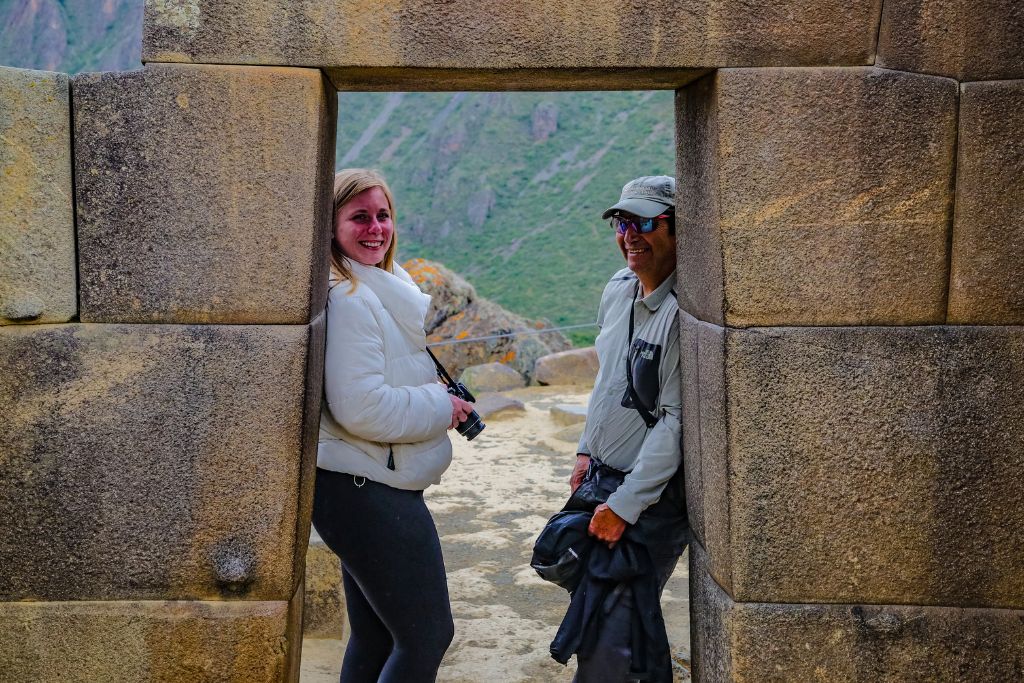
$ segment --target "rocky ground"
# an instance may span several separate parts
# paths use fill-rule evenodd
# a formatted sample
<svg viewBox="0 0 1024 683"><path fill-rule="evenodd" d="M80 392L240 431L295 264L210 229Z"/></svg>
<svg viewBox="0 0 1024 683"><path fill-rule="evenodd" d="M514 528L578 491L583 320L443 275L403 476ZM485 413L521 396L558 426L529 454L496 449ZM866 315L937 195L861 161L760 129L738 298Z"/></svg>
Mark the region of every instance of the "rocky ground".
<svg viewBox="0 0 1024 683"><path fill-rule="evenodd" d="M574 662L565 668L552 660L547 649L568 604L564 590L540 580L528 564L533 542L549 516L559 509L568 493L567 483L581 426L560 424L552 417L551 408L558 405L586 405L587 390L567 387L529 387L504 393L522 402L523 410L502 412L486 418L487 429L471 443L455 435L455 459L442 484L428 490L428 503L439 526L456 626L456 637L440 669L438 681L465 683L554 683L572 680ZM688 681L689 639L689 611L686 560L685 556L667 585L663 600L669 637L677 664L677 681ZM305 639L301 683L336 683L343 647L342 641Z"/></svg>

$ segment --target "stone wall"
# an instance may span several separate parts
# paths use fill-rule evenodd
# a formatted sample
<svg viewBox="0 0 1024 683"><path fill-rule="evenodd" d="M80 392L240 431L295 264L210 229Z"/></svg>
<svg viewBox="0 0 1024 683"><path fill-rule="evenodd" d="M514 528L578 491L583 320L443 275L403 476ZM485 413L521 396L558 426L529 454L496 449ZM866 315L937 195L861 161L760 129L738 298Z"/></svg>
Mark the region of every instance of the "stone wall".
<svg viewBox="0 0 1024 683"><path fill-rule="evenodd" d="M1005 3L974 3L989 16L947 33L910 3L886 3L878 62L921 73L869 67L721 69L679 90L678 173L682 186L680 239L685 462L689 509L695 535L691 564L694 672L697 681L1008 681L1022 678L1024 454L1024 314L1021 283L1024 244L1022 81L958 82L949 76L1019 77L1017 54L1024 32ZM965 46L960 28L980 43Z"/></svg>
<svg viewBox="0 0 1024 683"><path fill-rule="evenodd" d="M323 326L336 103L334 87L315 69L171 65L152 65L141 71L76 76L0 69L0 141L6 180L0 193L2 255L0 351L0 400L8 407L0 416L0 516L0 679L15 681L235 681L245 683L297 680L301 637L302 583L309 522L323 364Z"/></svg>
<svg viewBox="0 0 1024 683"><path fill-rule="evenodd" d="M687 488L695 535L692 562L695 678L700 681L1008 681L1022 678L1024 459L1024 146L1024 18L1015 0L876 0L756 3L735 0L562 2L147 0L143 71L78 76L0 69L0 356L3 360L0 478L0 670L20 681L295 681L322 352L325 269L336 89L678 88L679 257Z"/></svg>

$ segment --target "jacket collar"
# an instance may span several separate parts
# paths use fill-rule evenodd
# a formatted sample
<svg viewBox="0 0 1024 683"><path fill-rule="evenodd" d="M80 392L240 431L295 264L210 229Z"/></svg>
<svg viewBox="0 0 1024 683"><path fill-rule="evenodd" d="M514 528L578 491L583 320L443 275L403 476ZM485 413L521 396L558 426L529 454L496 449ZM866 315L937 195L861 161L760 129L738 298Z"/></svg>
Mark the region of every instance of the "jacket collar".
<svg viewBox="0 0 1024 683"><path fill-rule="evenodd" d="M356 286L365 285L374 293L395 321L409 337L419 345L425 344L425 336L424 327L431 297L422 292L405 270L398 263L393 264L394 273L372 266L368 266L349 260L349 265L354 276L358 283Z"/></svg>
<svg viewBox="0 0 1024 683"><path fill-rule="evenodd" d="M676 281L676 270L673 270L671 274L652 292L640 300L651 312L657 311L667 297L674 289ZM639 280L637 280L637 285L639 288Z"/></svg>

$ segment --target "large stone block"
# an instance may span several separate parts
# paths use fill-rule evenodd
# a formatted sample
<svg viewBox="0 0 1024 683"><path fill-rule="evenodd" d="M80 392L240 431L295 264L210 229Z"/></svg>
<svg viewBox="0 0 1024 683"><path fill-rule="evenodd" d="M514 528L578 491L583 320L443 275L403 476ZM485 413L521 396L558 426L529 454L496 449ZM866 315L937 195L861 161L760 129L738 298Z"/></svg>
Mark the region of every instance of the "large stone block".
<svg viewBox="0 0 1024 683"><path fill-rule="evenodd" d="M1 600L132 599L219 599L288 600L298 586L308 533L308 496L314 469L323 353L322 315L313 326L207 326L107 325L14 326L0 329L0 402L9 407L0 416L0 588Z"/></svg>
<svg viewBox="0 0 1024 683"><path fill-rule="evenodd" d="M883 8L878 48L878 65L900 70L948 76L962 81L1012 79L1024 77L1024 8L1018 0L885 0Z"/></svg>
<svg viewBox="0 0 1024 683"><path fill-rule="evenodd" d="M531 0L509 3L468 0L430 0L419 2L368 2L364 0L331 0L319 3L239 0L147 0L144 35L144 61L324 66L339 88L400 90L593 89L676 88L711 66L866 65L873 61L881 3L877 0L753 3L740 0L654 0L643 3L620 0L552 2Z"/></svg>
<svg viewBox="0 0 1024 683"><path fill-rule="evenodd" d="M682 307L700 319L731 326L924 324L945 321L948 247L956 134L956 84L953 80L867 68L721 70L679 91L677 110L682 123L677 156L680 185L679 264L685 276L680 292Z"/></svg>
<svg viewBox="0 0 1024 683"><path fill-rule="evenodd" d="M681 380L683 385L683 426L684 476L689 522L697 540L710 550L718 576L725 576L732 563L728 522L729 514L726 425L724 328L702 323L685 312L680 313Z"/></svg>
<svg viewBox="0 0 1024 683"><path fill-rule="evenodd" d="M74 217L73 212L69 88L68 76L62 74L0 67L0 204L0 324L65 322L77 314Z"/></svg>
<svg viewBox="0 0 1024 683"><path fill-rule="evenodd" d="M697 544L691 545L691 589L694 648L694 683L789 683L809 681L824 683L1005 683L1024 679L1024 611L943 607L842 604L775 604L734 602L715 582L704 566L703 549Z"/></svg>
<svg viewBox="0 0 1024 683"><path fill-rule="evenodd" d="M302 645L289 637L289 601L149 602L98 602L78 601L49 603L0 603L0 680L16 683L187 683L282 683L291 679L288 672Z"/></svg>
<svg viewBox="0 0 1024 683"><path fill-rule="evenodd" d="M1024 80L1011 81L968 83L961 86L960 122L955 221L953 235L948 322L987 324L1024 324Z"/></svg>
<svg viewBox="0 0 1024 683"><path fill-rule="evenodd" d="M1024 327L945 327L724 329L689 318L684 319L684 340L697 336L700 402L708 408L686 418L685 431L698 432L701 440L686 443L689 505L703 516L703 540L711 555L709 570L735 600L747 602L832 602L1024 608L1024 408Z"/></svg>
<svg viewBox="0 0 1024 683"><path fill-rule="evenodd" d="M82 75L74 78L75 152L82 321L89 322L257 323L299 324L309 322L323 307L326 291L326 255L330 237L336 99L334 91L317 70L220 66L151 65L140 71Z"/></svg>

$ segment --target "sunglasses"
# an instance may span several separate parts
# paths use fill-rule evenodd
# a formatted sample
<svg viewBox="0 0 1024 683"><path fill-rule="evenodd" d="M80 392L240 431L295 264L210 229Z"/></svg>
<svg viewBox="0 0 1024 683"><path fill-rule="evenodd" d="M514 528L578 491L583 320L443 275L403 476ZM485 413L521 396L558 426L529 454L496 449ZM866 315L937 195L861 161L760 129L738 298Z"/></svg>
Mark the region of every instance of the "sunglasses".
<svg viewBox="0 0 1024 683"><path fill-rule="evenodd" d="M656 220L669 217L666 213L652 218L629 218L620 215L612 216L610 220L610 225L620 234L625 235L627 231L631 228L636 232L640 234L646 234L651 232L657 228Z"/></svg>

